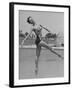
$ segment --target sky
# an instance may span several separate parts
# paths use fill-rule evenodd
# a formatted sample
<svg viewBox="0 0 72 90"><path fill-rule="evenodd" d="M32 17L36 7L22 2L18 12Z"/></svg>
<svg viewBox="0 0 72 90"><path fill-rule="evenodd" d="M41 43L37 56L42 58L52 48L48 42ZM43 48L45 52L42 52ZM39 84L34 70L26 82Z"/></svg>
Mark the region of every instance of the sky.
<svg viewBox="0 0 72 90"><path fill-rule="evenodd" d="M57 12L43 11L33 11L23 10L19 10L19 30L22 30L23 33L28 32L30 32L30 30L32 26L31 25L27 23L27 17L31 16L37 24L40 24L47 28L53 33L65 32L64 31L64 13L62 12ZM46 34L46 32L44 29L42 33L45 34Z"/></svg>

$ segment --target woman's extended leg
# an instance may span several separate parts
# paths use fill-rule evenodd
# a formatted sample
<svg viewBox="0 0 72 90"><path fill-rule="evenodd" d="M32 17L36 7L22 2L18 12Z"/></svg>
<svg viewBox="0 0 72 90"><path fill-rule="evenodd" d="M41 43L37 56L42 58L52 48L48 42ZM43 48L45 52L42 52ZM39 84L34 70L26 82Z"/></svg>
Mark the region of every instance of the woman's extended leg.
<svg viewBox="0 0 72 90"><path fill-rule="evenodd" d="M43 41L42 40L39 44L39 45L48 49L59 57L63 59L63 57L52 49L49 45L48 47L48 44Z"/></svg>
<svg viewBox="0 0 72 90"><path fill-rule="evenodd" d="M36 46L36 55L35 66L35 72L37 75L38 71L38 65L40 54L41 50L41 46Z"/></svg>

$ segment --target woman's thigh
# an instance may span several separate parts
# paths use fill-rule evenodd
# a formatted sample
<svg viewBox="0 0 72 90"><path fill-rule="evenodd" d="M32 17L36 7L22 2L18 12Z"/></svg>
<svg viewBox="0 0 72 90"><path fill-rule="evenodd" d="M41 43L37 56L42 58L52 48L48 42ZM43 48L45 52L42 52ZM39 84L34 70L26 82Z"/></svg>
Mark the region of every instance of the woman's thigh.
<svg viewBox="0 0 72 90"><path fill-rule="evenodd" d="M41 46L37 46L36 49L36 56L38 56L39 58L41 50Z"/></svg>
<svg viewBox="0 0 72 90"><path fill-rule="evenodd" d="M46 42L42 41L39 43L39 46L47 48L50 48Z"/></svg>

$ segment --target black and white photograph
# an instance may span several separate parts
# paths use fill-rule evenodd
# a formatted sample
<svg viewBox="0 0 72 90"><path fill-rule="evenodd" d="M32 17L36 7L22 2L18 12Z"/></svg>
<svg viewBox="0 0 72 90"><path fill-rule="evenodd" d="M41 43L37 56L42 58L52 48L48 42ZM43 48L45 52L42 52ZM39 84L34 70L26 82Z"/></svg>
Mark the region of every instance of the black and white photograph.
<svg viewBox="0 0 72 90"><path fill-rule="evenodd" d="M46 6L41 4L27 4L12 3L10 7L14 7L10 9L11 11L11 15L14 15L12 19L11 24L11 31L13 28L14 48L14 55L11 56L14 56L13 63L12 62L12 61L10 62L12 72L10 71L10 80L13 80L11 84L13 86L28 86L32 85L37 86L35 85L54 84L64 84L64 83L68 84L70 79L69 72L70 74L69 67L70 62L69 57L69 33L70 29L69 22L70 24L69 17L69 6L47 5ZM12 73L14 74L11 75L11 72ZM12 66L11 64L12 63Z"/></svg>
<svg viewBox="0 0 72 90"><path fill-rule="evenodd" d="M19 26L20 24L19 29L20 29L19 34L19 47L20 45L19 50L19 79L37 78L41 78L56 77L63 77L64 75L64 13L60 12L62 13L56 12L49 12L33 11L27 11L21 10L23 11L19 11Z"/></svg>

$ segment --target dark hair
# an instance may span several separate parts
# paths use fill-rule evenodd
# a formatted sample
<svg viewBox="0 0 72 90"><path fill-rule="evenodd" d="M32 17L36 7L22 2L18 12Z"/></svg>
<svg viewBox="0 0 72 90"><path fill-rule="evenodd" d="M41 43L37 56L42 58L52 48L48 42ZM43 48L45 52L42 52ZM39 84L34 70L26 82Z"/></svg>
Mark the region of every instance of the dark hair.
<svg viewBox="0 0 72 90"><path fill-rule="evenodd" d="M30 15L27 19L27 22L30 23L30 18L32 18Z"/></svg>

